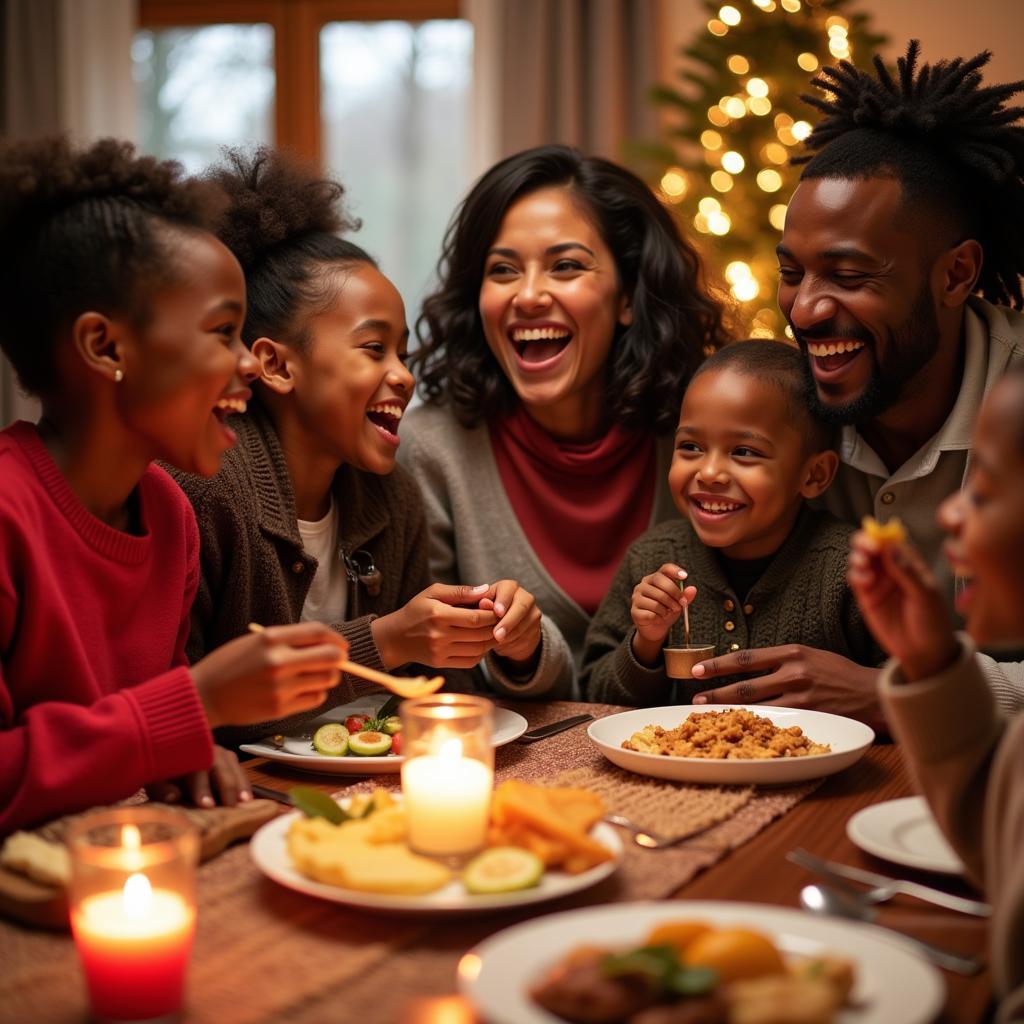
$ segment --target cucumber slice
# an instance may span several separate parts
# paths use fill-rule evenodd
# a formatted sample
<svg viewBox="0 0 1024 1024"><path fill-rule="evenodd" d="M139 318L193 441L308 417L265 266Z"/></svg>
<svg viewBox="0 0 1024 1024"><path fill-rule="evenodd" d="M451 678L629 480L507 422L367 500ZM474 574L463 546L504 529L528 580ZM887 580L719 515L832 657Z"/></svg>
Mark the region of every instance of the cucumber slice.
<svg viewBox="0 0 1024 1024"><path fill-rule="evenodd" d="M534 853L517 847L495 847L480 854L465 867L462 878L466 891L475 894L496 894L529 888L538 884L544 872L544 864Z"/></svg>
<svg viewBox="0 0 1024 1024"><path fill-rule="evenodd" d="M314 750L321 755L330 756L343 756L348 752L350 744L350 733L341 723L330 723L319 727L313 735L312 742Z"/></svg>
<svg viewBox="0 0 1024 1024"><path fill-rule="evenodd" d="M393 736L400 732L402 728L401 720L396 714L385 718L383 725L383 731L389 735Z"/></svg>
<svg viewBox="0 0 1024 1024"><path fill-rule="evenodd" d="M385 755L391 750L392 740L390 736L381 732L363 730L350 736L348 742L348 748L350 753L357 756L380 756Z"/></svg>

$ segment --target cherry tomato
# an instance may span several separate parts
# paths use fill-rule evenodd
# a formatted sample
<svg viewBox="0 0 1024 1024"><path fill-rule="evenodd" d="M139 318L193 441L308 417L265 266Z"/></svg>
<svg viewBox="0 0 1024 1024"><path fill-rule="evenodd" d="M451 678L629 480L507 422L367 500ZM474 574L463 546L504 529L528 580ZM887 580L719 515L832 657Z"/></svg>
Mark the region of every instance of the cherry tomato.
<svg viewBox="0 0 1024 1024"><path fill-rule="evenodd" d="M397 733L392 736L392 740L391 753L395 755L402 755L402 733Z"/></svg>
<svg viewBox="0 0 1024 1024"><path fill-rule="evenodd" d="M344 724L349 733L353 733L361 731L370 717L368 714L357 714L347 717Z"/></svg>

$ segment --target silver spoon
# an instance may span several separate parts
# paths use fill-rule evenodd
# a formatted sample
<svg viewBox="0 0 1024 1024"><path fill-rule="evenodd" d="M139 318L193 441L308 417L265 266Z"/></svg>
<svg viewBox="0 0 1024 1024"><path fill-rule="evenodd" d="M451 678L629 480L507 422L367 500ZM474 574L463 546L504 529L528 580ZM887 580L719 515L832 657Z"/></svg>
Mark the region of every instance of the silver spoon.
<svg viewBox="0 0 1024 1024"><path fill-rule="evenodd" d="M822 885L807 885L800 891L801 906L812 913L840 917L872 923L878 918L878 911L873 907L865 904L856 897ZM897 931L900 938L914 947L929 960L942 968L967 976L974 975L983 968L978 959L961 955Z"/></svg>
<svg viewBox="0 0 1024 1024"><path fill-rule="evenodd" d="M633 833L633 843L647 849L664 849L672 847L703 833L716 826L721 821L715 821L707 825L676 836L667 837L647 829L643 828L628 818L617 814L609 814L604 817L605 821L626 829Z"/></svg>

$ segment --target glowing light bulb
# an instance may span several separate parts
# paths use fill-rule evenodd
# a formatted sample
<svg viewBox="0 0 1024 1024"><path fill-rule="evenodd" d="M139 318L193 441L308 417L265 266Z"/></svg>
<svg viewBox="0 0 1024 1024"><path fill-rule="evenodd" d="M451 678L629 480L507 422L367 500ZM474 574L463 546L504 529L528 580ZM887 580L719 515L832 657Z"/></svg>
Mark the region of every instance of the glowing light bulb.
<svg viewBox="0 0 1024 1024"><path fill-rule="evenodd" d="M728 233L731 228L731 220L724 212L718 212L708 215L708 226L711 233L717 236L723 236Z"/></svg>
<svg viewBox="0 0 1024 1024"><path fill-rule="evenodd" d="M684 174L680 168L669 168L662 177L660 184L663 191L670 197L681 197L685 194L687 187L687 182Z"/></svg>
<svg viewBox="0 0 1024 1024"><path fill-rule="evenodd" d="M710 175L710 182L713 188L720 192L725 193L731 190L734 184L732 176L723 170L717 170Z"/></svg>
<svg viewBox="0 0 1024 1024"><path fill-rule="evenodd" d="M785 147L779 143L772 142L765 145L760 152L763 159L771 163L782 165L788 161L789 155Z"/></svg>
<svg viewBox="0 0 1024 1024"><path fill-rule="evenodd" d="M801 4L800 0L780 0L782 8L789 13L795 13L800 10Z"/></svg>
<svg viewBox="0 0 1024 1024"><path fill-rule="evenodd" d="M719 18L728 26L734 26L739 24L741 20L741 15L738 9L730 5L726 5L719 9Z"/></svg>
<svg viewBox="0 0 1024 1024"><path fill-rule="evenodd" d="M751 277L752 273L750 266L742 260L737 260L729 263L725 268L724 275L727 281L731 284L735 284L739 281Z"/></svg>
<svg viewBox="0 0 1024 1024"><path fill-rule="evenodd" d="M812 133L812 127L809 122L801 120L796 122L791 126L791 131L795 139L799 141L805 140Z"/></svg>
<svg viewBox="0 0 1024 1024"><path fill-rule="evenodd" d="M724 170L732 174L738 174L745 168L745 161L742 155L733 149L723 154L721 160L722 166Z"/></svg>
<svg viewBox="0 0 1024 1024"><path fill-rule="evenodd" d="M716 198L709 196L701 198L698 204L699 211L706 216L716 213L721 211L721 204Z"/></svg>
<svg viewBox="0 0 1024 1024"><path fill-rule="evenodd" d="M708 31L712 34L720 37L726 35L728 31L728 26L718 19L711 19L707 25Z"/></svg>
<svg viewBox="0 0 1024 1024"><path fill-rule="evenodd" d="M709 129L701 133L700 140L701 144L704 149L714 151L720 149L724 143L721 134L715 131Z"/></svg>
<svg viewBox="0 0 1024 1024"><path fill-rule="evenodd" d="M741 55L735 54L728 57L727 64L729 70L738 75L746 74L750 68L749 61Z"/></svg>
<svg viewBox="0 0 1024 1024"><path fill-rule="evenodd" d="M693 222L695 229L701 233L706 234L710 231L708 223L707 215L699 211L693 218Z"/></svg>
<svg viewBox="0 0 1024 1024"><path fill-rule="evenodd" d="M745 104L741 98L733 96L726 99L721 105L725 112L730 118L737 119L745 116L746 112Z"/></svg>
<svg viewBox="0 0 1024 1024"><path fill-rule="evenodd" d="M765 192L774 192L779 190L782 185L782 178L778 171L770 168L766 168L761 170L757 175L757 184Z"/></svg>
<svg viewBox="0 0 1024 1024"><path fill-rule="evenodd" d="M753 97L764 97L768 95L769 88L767 83L762 78L754 77L748 80L746 87L748 94Z"/></svg>
<svg viewBox="0 0 1024 1024"><path fill-rule="evenodd" d="M780 231L784 229L787 204L774 204L769 211L769 221L772 227Z"/></svg>
<svg viewBox="0 0 1024 1024"><path fill-rule="evenodd" d="M758 282L752 276L740 280L733 284L730 290L737 299L743 302L751 301L759 295L760 288Z"/></svg>
<svg viewBox="0 0 1024 1024"><path fill-rule="evenodd" d="M826 19L825 25L827 29L838 26L844 29L844 30L848 28L849 24L847 20L841 16L837 15L833 15Z"/></svg>
<svg viewBox="0 0 1024 1024"><path fill-rule="evenodd" d="M727 126L730 122L730 117L719 105L709 108L707 116L710 123L718 127L722 127Z"/></svg>
<svg viewBox="0 0 1024 1024"><path fill-rule="evenodd" d="M763 116L767 114L771 111L772 107L771 101L765 97L751 97L746 101L746 105L750 112L758 116Z"/></svg>
<svg viewBox="0 0 1024 1024"><path fill-rule="evenodd" d="M819 66L818 58L812 53L805 52L798 55L797 60L798 66L803 70L809 72L815 71Z"/></svg>

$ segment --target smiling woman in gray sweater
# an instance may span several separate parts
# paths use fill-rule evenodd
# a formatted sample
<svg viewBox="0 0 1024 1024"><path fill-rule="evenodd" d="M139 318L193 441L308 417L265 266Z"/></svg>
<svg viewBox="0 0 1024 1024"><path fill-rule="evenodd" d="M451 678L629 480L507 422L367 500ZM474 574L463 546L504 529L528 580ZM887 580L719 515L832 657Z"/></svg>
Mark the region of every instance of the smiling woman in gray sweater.
<svg viewBox="0 0 1024 1024"><path fill-rule="evenodd" d="M439 268L440 288L425 301L417 329L422 344L412 357L426 405L410 413L401 457L424 492L431 540L431 573L440 580L489 579L509 572L536 597L542 612L542 646L566 652L558 689L571 691L585 631L632 539L675 513L664 484L676 411L686 383L706 349L719 344L721 312L703 291L698 257L646 184L621 167L562 146L544 146L518 154L496 165L476 184L452 220Z"/></svg>

